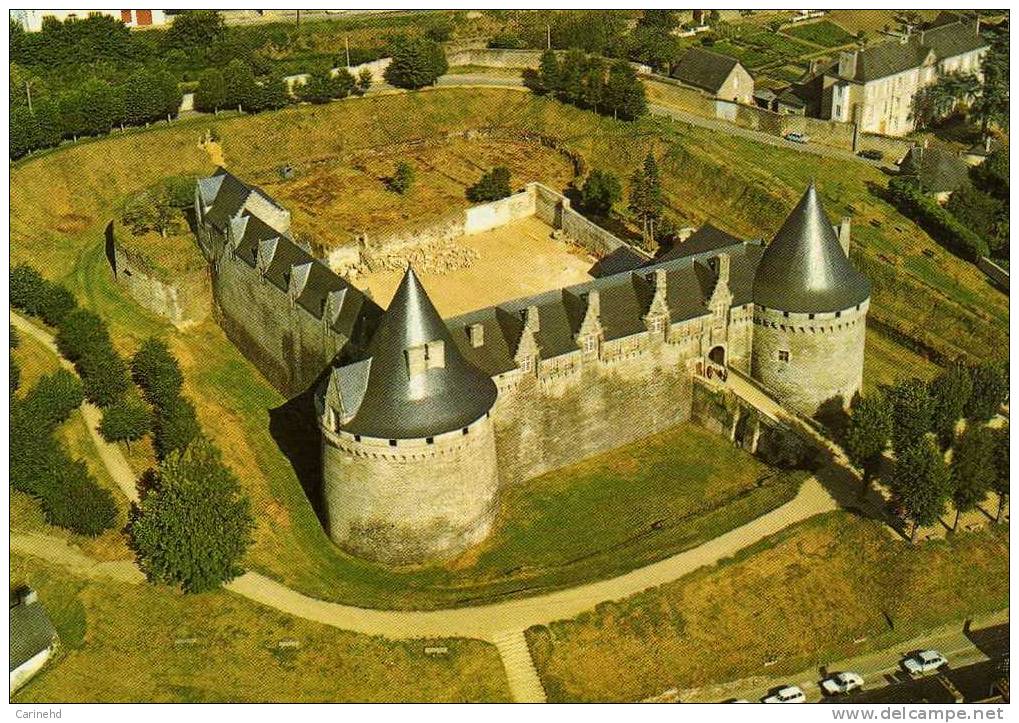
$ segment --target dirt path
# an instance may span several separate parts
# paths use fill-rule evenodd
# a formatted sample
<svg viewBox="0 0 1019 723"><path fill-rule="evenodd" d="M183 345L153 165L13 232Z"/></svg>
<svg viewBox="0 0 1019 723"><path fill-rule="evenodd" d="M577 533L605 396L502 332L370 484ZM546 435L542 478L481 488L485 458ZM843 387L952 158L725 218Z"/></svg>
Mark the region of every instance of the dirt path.
<svg viewBox="0 0 1019 723"><path fill-rule="evenodd" d="M119 448L114 444L109 443L104 440L98 430L101 419L101 411L86 401L79 407L94 445L103 463L118 486L130 502L138 502L137 477ZM10 322L19 330L31 336L57 356L62 367L74 372L74 365L61 355L51 334L37 326L13 311L10 314Z"/></svg>
<svg viewBox="0 0 1019 723"><path fill-rule="evenodd" d="M108 578L134 584L143 582L145 577L132 560L98 561L85 555L81 550L56 537L38 533L12 534L10 538L10 549L66 567L75 575L91 578Z"/></svg>

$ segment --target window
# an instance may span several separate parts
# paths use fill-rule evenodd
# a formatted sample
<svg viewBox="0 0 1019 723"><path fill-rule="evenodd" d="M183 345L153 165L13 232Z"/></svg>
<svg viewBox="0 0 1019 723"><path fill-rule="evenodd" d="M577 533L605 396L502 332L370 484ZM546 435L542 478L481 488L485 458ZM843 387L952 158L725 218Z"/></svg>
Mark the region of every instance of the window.
<svg viewBox="0 0 1019 723"><path fill-rule="evenodd" d="M809 319L812 320L816 319L815 318L815 314L814 313L810 313L809 315Z"/></svg>
<svg viewBox="0 0 1019 723"><path fill-rule="evenodd" d="M836 319L841 317L841 311L836 311L835 314Z"/></svg>
<svg viewBox="0 0 1019 723"><path fill-rule="evenodd" d="M470 428L466 427L462 429L462 434L463 436L467 436L469 433L469 429Z"/></svg>
<svg viewBox="0 0 1019 723"><path fill-rule="evenodd" d="M778 350L778 357L779 361L788 363L790 359L790 352L787 350Z"/></svg>
<svg viewBox="0 0 1019 723"><path fill-rule="evenodd" d="M521 360L519 366L521 372L528 373L532 370L532 357L528 356Z"/></svg>
<svg viewBox="0 0 1019 723"><path fill-rule="evenodd" d="M389 446L394 447L396 447L398 443L396 439L390 439L389 441L388 439L389 445Z"/></svg>
<svg viewBox="0 0 1019 723"><path fill-rule="evenodd" d="M434 437L427 437L426 440L426 444L430 445L434 444Z"/></svg>
<svg viewBox="0 0 1019 723"><path fill-rule="evenodd" d="M790 312L786 311L784 313L783 311L785 319L786 318L789 318L790 314Z"/></svg>
<svg viewBox="0 0 1019 723"><path fill-rule="evenodd" d="M355 435L354 438L355 442L361 442L361 436L359 435Z"/></svg>
<svg viewBox="0 0 1019 723"><path fill-rule="evenodd" d="M583 347L584 352L589 354L595 352L597 348L597 339L592 335L590 335L584 338Z"/></svg>
<svg viewBox="0 0 1019 723"><path fill-rule="evenodd" d="M663 322L663 318L659 316L654 316L651 321L651 331L656 333L662 331L664 326Z"/></svg>

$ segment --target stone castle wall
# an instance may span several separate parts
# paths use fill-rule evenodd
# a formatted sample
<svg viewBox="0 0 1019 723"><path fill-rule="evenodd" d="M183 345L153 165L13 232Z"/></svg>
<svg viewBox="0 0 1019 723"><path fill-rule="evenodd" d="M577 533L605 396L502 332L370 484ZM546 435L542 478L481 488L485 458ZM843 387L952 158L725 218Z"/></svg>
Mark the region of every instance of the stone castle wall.
<svg viewBox="0 0 1019 723"><path fill-rule="evenodd" d="M813 416L821 405L839 396L846 405L861 388L865 339L865 320L869 300L859 306L842 312L813 315L786 313L756 306L754 312L752 376L769 389L785 404L808 416ZM788 362L780 359L780 352L788 352Z"/></svg>
<svg viewBox="0 0 1019 723"><path fill-rule="evenodd" d="M172 282L165 282L149 271L145 262L118 244L113 243L113 267L116 280L143 307L167 319L177 326L206 319L211 310L211 290L208 268L204 267L175 277Z"/></svg>
<svg viewBox="0 0 1019 723"><path fill-rule="evenodd" d="M496 446L491 419L486 416L466 428L425 440L397 440L393 447L389 440L356 438L346 433L324 430L323 466L325 470L323 491L328 512L328 534L336 543L352 554L390 564L410 564L451 557L485 539L495 518L498 483Z"/></svg>

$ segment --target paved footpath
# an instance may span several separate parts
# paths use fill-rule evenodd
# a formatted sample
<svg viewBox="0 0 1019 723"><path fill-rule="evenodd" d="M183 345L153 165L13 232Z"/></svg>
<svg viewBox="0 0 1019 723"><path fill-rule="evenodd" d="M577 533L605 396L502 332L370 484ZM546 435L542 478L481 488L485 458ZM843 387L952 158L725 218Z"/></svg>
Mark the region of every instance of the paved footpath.
<svg viewBox="0 0 1019 723"><path fill-rule="evenodd" d="M616 577L542 595L478 606L427 611L403 611L360 608L311 598L259 573L249 572L230 582L225 588L258 603L295 616L350 631L396 639L456 637L478 638L494 643L500 651L515 700L544 700L544 694L522 633L531 626L572 618L603 602L621 599L678 579L702 567L716 563L765 538L809 517L836 509L836 503L815 477L809 478L792 500L768 513L699 546ZM73 572L91 577L104 576L128 582L139 582L144 578L130 562L98 563L61 540L41 535L16 535L11 537L12 548L68 567ZM106 444L90 424L96 446L111 475L129 498L136 499L135 475L117 446ZM51 334L12 312L12 323L59 354Z"/></svg>

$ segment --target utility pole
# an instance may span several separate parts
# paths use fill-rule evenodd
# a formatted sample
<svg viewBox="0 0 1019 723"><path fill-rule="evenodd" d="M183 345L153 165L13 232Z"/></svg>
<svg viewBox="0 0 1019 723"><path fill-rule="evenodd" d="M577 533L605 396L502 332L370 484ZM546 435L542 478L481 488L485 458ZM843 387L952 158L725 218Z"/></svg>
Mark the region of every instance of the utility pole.
<svg viewBox="0 0 1019 723"><path fill-rule="evenodd" d="M349 44L349 36L345 36L345 47L346 61L346 65L349 69L350 65Z"/></svg>
<svg viewBox="0 0 1019 723"><path fill-rule="evenodd" d="M31 92L30 87L31 89L31 81L27 80L26 79L25 83L27 99L28 109L30 113L33 113L32 105Z"/></svg>
<svg viewBox="0 0 1019 723"><path fill-rule="evenodd" d="M551 49L551 43L550 24L546 24L547 38L547 49Z"/></svg>
<svg viewBox="0 0 1019 723"><path fill-rule="evenodd" d="M296 25L299 30L300 24L300 10L299 8L296 12Z"/></svg>

